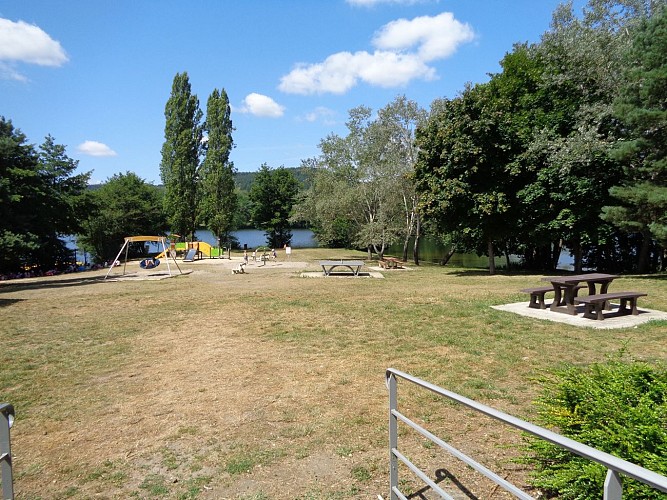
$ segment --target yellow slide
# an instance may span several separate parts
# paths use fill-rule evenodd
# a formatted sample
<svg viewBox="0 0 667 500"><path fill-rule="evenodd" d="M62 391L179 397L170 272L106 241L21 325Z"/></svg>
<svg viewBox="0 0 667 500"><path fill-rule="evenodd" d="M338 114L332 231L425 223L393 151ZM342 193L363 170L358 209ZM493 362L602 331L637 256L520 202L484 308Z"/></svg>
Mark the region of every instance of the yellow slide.
<svg viewBox="0 0 667 500"><path fill-rule="evenodd" d="M200 252L208 257L212 257L211 253L213 248L210 244L209 244L205 242L202 241L198 242L199 246L198 247Z"/></svg>
<svg viewBox="0 0 667 500"><path fill-rule="evenodd" d="M217 249L215 249L209 244L200 240L199 242L195 242L198 246L198 251L210 258L213 256L212 253L214 251L217 257ZM157 259L161 259L165 257L165 252L162 252L156 256ZM187 243L184 248L190 248L193 243ZM177 249L180 245L184 244L177 244Z"/></svg>

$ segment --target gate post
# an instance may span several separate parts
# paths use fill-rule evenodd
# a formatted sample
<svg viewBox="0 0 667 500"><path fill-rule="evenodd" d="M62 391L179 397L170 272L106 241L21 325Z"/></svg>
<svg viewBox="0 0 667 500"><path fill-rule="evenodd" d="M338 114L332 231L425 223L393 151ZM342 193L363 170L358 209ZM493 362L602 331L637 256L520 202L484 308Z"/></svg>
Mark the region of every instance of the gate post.
<svg viewBox="0 0 667 500"><path fill-rule="evenodd" d="M623 491L620 475L615 471L611 469L608 469L604 484L604 489L603 500L622 500L622 489Z"/></svg>
<svg viewBox="0 0 667 500"><path fill-rule="evenodd" d="M397 409L397 379L393 374L389 374L387 381L389 392L389 432L390 488L389 498L392 500L397 500L398 498L394 490L398 488L398 461L394 453L398 446L398 419L392 412Z"/></svg>
<svg viewBox="0 0 667 500"><path fill-rule="evenodd" d="M12 405L5 403L0 403L0 477L2 480L2 500L13 500L14 497L13 490L12 463L10 441L10 428L14 419L14 409Z"/></svg>

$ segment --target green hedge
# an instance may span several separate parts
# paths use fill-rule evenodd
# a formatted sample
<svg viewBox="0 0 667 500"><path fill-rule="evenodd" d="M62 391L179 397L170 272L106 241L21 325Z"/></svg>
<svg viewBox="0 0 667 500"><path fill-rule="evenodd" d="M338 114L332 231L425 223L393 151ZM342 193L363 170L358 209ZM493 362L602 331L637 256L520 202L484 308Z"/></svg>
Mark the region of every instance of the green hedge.
<svg viewBox="0 0 667 500"><path fill-rule="evenodd" d="M619 358L585 368L569 367L561 370L544 382L543 392L537 401L540 425L554 429L560 434L663 475L667 475L667 372L664 366L653 366L643 362L624 362ZM528 461L536 467L531 483L543 492L547 498L580 499L601 499L606 468L546 442L528 437ZM667 495L629 478L623 477L624 499L666 499Z"/></svg>

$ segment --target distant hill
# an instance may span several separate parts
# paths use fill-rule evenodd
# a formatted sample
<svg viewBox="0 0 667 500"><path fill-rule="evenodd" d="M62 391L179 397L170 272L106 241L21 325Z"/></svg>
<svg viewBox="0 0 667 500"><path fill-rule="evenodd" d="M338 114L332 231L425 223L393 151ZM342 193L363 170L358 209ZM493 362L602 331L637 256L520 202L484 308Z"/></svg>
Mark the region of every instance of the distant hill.
<svg viewBox="0 0 667 500"><path fill-rule="evenodd" d="M292 172L301 185L302 189L308 189L311 185L311 178L312 168L299 166L301 167L286 167L286 169ZM236 187L243 191L249 191L253 181L257 175L257 172L239 172L235 174Z"/></svg>
<svg viewBox="0 0 667 500"><path fill-rule="evenodd" d="M299 166L301 167L286 167L286 169L291 171L300 184L302 189L308 189L311 185L311 180L312 168ZM249 191L252 184L258 172L238 172L234 175L236 186L242 191ZM89 184L87 189L92 190L98 189L104 184ZM163 185L159 184L157 188L163 188Z"/></svg>

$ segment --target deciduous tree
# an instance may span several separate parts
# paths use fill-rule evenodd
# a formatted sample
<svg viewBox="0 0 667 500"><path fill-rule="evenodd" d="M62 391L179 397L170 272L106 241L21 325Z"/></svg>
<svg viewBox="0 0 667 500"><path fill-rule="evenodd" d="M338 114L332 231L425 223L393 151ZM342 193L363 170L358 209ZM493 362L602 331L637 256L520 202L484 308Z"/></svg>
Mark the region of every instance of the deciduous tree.
<svg viewBox="0 0 667 500"><path fill-rule="evenodd" d="M412 177L418 154L418 150L415 140L416 129L426 120L426 111L418 106L417 102L408 100L405 96L399 96L379 111L377 122L386 134L388 159L386 176L393 177L396 181L396 190L395 195L399 200L402 208L403 228L402 234L403 242L403 260L407 260L410 239L414 237L413 248L413 256L415 264L419 264L419 258L418 247L421 234L421 222L418 210L419 196Z"/></svg>
<svg viewBox="0 0 667 500"><path fill-rule="evenodd" d="M136 235L164 235L168 227L163 207L163 193L158 187L147 183L133 172L122 174L116 174L92 193L94 207L83 223L83 228L78 240L86 250L93 254L97 262L109 261L114 258L122 245L125 237Z"/></svg>
<svg viewBox="0 0 667 500"><path fill-rule="evenodd" d="M304 195L296 210L299 217L311 224L321 244L331 244L366 248L382 256L389 245L397 241L406 242L417 230L416 196L410 176L415 157L413 136L416 125L423 117L423 111L414 103L403 97L399 97L375 116L370 108L363 106L350 109L347 124L348 133L344 138L333 133L320 142L321 155L312 161L315 172L311 187Z"/></svg>
<svg viewBox="0 0 667 500"><path fill-rule="evenodd" d="M290 217L292 208L299 190L298 182L292 173L283 167L272 169L267 165L263 164L251 186L249 197L251 204L251 217L255 225L266 233L268 244L275 248L290 243L292 236L290 229Z"/></svg>
<svg viewBox="0 0 667 500"><path fill-rule="evenodd" d="M502 245L515 229L516 213L516 191L515 176L511 169L512 139L508 137L504 113L494 105L488 84L481 84L473 87L468 86L459 97L434 103L427 125L417 133L420 154L415 171L416 188L422 195L421 208L425 216L431 219L442 232L460 234L465 240L459 246L479 253L486 252L489 258L489 273L495 274L495 246Z"/></svg>

